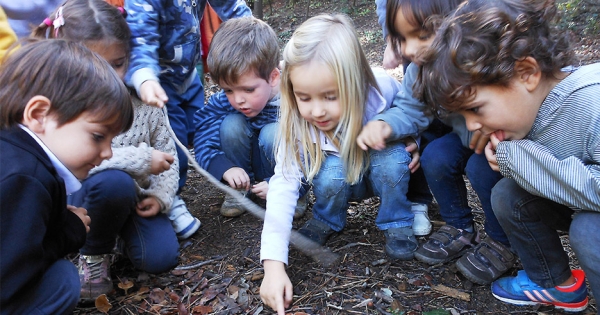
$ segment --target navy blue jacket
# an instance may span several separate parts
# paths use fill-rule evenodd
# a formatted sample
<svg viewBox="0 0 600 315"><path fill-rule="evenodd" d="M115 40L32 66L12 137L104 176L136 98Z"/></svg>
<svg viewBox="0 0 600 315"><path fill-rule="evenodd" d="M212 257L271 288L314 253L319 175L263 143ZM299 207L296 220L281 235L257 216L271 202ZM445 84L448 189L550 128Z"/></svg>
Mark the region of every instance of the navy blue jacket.
<svg viewBox="0 0 600 315"><path fill-rule="evenodd" d="M50 265L67 254L76 251L84 245L86 234L85 227L79 217L66 208L66 192L63 180L57 173L46 153L32 137L19 127L0 131L0 308L21 297L35 286Z"/></svg>

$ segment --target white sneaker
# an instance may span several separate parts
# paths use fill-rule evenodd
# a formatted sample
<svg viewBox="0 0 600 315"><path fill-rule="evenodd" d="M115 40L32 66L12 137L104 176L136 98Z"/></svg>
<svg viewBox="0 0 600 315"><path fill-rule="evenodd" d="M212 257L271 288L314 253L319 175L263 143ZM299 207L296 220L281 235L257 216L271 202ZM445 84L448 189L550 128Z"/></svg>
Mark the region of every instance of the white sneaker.
<svg viewBox="0 0 600 315"><path fill-rule="evenodd" d="M432 226L428 216L428 206L425 204L416 203L412 203L411 211L414 215L414 219L412 227L413 227L413 232L415 236L422 236L427 235L431 232Z"/></svg>
<svg viewBox="0 0 600 315"><path fill-rule="evenodd" d="M182 240L188 238L192 235L200 228L201 222L196 218L191 215L186 206L183 200L179 196L175 196L173 203L168 216L175 231L178 239Z"/></svg>

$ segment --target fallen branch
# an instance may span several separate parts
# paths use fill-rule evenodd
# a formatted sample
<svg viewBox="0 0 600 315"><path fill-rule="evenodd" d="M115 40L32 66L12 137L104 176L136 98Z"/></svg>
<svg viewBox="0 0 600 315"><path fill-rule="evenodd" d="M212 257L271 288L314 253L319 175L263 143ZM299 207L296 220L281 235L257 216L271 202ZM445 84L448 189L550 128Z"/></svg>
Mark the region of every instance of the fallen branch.
<svg viewBox="0 0 600 315"><path fill-rule="evenodd" d="M170 133L177 145L186 155L191 165L212 184L235 199L250 213L256 217L264 221L265 210L257 205L234 189L229 186L222 183L208 172L201 168L189 151L177 138L170 125L168 118L166 106L162 108L166 119L165 120ZM328 249L316 243L294 230L291 230L290 241L292 245L324 266L330 266L338 261L339 255L332 252Z"/></svg>
<svg viewBox="0 0 600 315"><path fill-rule="evenodd" d="M180 266L179 266L173 269L177 270L185 270L194 269L199 267L205 265L224 259L226 256L227 255L224 255L220 256L216 256L215 258L204 261L199 262L191 264Z"/></svg>
<svg viewBox="0 0 600 315"><path fill-rule="evenodd" d="M448 287L444 285L435 285L431 286L432 290L450 297L458 299L469 302L470 300L470 294L463 292L453 288Z"/></svg>

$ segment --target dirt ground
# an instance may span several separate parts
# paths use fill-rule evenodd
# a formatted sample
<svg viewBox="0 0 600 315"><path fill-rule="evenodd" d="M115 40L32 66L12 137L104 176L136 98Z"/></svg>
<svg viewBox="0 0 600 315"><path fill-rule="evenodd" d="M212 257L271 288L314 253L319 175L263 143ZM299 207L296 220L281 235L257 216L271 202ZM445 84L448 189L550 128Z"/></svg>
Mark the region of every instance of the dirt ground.
<svg viewBox="0 0 600 315"><path fill-rule="evenodd" d="M373 224L379 200L374 198L350 206L347 227L328 241L327 248L340 256L339 262L332 266L322 266L292 247L287 271L294 286L294 302L288 314L511 314L562 314L551 307L516 307L507 305L492 297L489 286L474 285L459 274L452 263L430 266L417 261L389 261L383 250L384 235ZM258 259L262 221L248 213L233 219L221 217L218 211L225 195L196 172L191 169L183 196L190 210L202 223L200 230L191 238L181 242L180 266L175 271L154 275L137 271L124 259L118 261L110 268L116 289L105 298L97 300L95 305L80 305L74 314L273 314L271 310L260 302L259 291L264 271ZM330 2L311 3L308 10L306 0L296 2L293 6L285 6L282 0L272 0L264 5L265 20L273 27L280 38L282 47L295 29L308 17L323 12L343 12L353 18L368 58L373 66L380 66L384 47L376 17L374 1ZM584 64L600 60L600 34L587 34L580 29L585 21L568 28L576 35L576 51ZM476 196L471 192L471 204L477 218L478 228L482 229L482 213ZM435 201L430 207L430 215L436 229L443 225ZM592 300L584 314L597 314L596 303ZM300 227L312 214L308 211L304 217L294 222L294 228ZM402 70L398 69L391 73L400 79ZM567 235L563 236L565 247L569 251ZM574 268L578 263L569 250ZM206 93L214 92L215 87L208 87ZM508 274L516 274L519 264ZM423 243L427 238L423 237L418 240Z"/></svg>

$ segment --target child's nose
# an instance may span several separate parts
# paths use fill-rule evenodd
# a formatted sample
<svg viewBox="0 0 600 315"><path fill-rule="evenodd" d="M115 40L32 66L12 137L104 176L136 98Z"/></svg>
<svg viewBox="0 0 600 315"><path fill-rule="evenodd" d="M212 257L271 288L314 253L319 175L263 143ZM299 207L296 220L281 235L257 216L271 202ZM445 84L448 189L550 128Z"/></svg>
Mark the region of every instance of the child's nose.
<svg viewBox="0 0 600 315"><path fill-rule="evenodd" d="M312 108L312 113L313 117L320 117L325 115L325 107L323 103L319 101L315 101Z"/></svg>
<svg viewBox="0 0 600 315"><path fill-rule="evenodd" d="M463 114L464 118L465 118L466 126L469 131L474 131L478 130L482 128L482 125L477 121L473 115L465 114Z"/></svg>
<svg viewBox="0 0 600 315"><path fill-rule="evenodd" d="M110 143L108 144L110 145L105 145L102 150L100 155L103 160L106 159L110 159L112 156L113 155L112 150Z"/></svg>
<svg viewBox="0 0 600 315"><path fill-rule="evenodd" d="M236 102L236 103L241 104L243 104L245 101L245 99L243 95L241 94L243 93L235 93L234 97Z"/></svg>
<svg viewBox="0 0 600 315"><path fill-rule="evenodd" d="M401 47L403 57L407 58L405 59L413 60L418 50L418 46L416 42L413 40L407 40Z"/></svg>

